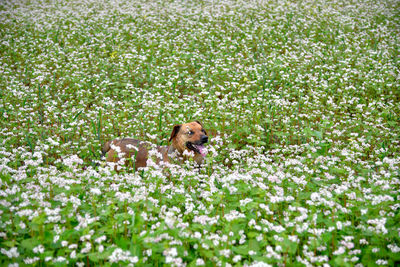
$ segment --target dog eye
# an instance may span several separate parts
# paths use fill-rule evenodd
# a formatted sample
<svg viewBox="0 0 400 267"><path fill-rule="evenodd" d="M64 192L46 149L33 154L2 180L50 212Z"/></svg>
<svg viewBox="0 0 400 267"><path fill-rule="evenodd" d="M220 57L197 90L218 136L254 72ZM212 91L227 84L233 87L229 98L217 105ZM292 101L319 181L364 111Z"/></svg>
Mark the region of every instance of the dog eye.
<svg viewBox="0 0 400 267"><path fill-rule="evenodd" d="M192 131L187 132L188 135L193 135L195 133Z"/></svg>

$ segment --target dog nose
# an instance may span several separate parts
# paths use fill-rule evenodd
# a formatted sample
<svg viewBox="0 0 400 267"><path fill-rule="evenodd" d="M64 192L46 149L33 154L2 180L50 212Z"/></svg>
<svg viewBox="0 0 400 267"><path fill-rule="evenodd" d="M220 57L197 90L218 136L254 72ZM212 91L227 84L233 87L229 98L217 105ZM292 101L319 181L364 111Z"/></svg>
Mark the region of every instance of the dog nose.
<svg viewBox="0 0 400 267"><path fill-rule="evenodd" d="M208 136L204 135L201 137L201 141L204 143L207 143L208 141Z"/></svg>

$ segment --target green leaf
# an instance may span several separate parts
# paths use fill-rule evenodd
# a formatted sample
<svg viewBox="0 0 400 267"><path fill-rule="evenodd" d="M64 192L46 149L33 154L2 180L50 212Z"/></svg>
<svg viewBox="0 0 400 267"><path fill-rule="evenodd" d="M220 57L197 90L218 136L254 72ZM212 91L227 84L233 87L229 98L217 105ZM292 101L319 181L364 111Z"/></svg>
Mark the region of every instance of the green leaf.
<svg viewBox="0 0 400 267"><path fill-rule="evenodd" d="M235 253L243 255L248 255L249 249L250 251L249 246L245 245L243 245L241 246L233 247L232 249Z"/></svg>
<svg viewBox="0 0 400 267"><path fill-rule="evenodd" d="M21 246L24 248L31 250L35 247L39 245L40 243L40 241L38 239L34 238L30 238L26 239L21 242Z"/></svg>
<svg viewBox="0 0 400 267"><path fill-rule="evenodd" d="M345 260L345 256L341 255L339 256L338 256L334 259L334 263L338 266L347 266L345 267L350 266L348 267L352 266L347 262Z"/></svg>
<svg viewBox="0 0 400 267"><path fill-rule="evenodd" d="M325 243L329 243L331 241L332 237L332 233L331 232L327 232L322 234L322 239Z"/></svg>
<svg viewBox="0 0 400 267"><path fill-rule="evenodd" d="M293 242L288 239L285 238L283 242L282 247L284 251L288 251L288 253L294 255L296 253L298 245L297 243Z"/></svg>
<svg viewBox="0 0 400 267"><path fill-rule="evenodd" d="M259 235L260 233L252 231L252 232L247 233L247 235L249 238L253 238Z"/></svg>
<svg viewBox="0 0 400 267"><path fill-rule="evenodd" d="M102 260L106 258L103 254L102 256L102 253L90 253L89 255L89 259L94 262L100 262L98 261Z"/></svg>
<svg viewBox="0 0 400 267"><path fill-rule="evenodd" d="M259 246L259 242L258 241L254 239L250 239L249 243L249 247L251 251L252 250L256 252L258 252L260 248Z"/></svg>
<svg viewBox="0 0 400 267"><path fill-rule="evenodd" d="M206 258L211 259L214 257L214 253L212 251L208 250L202 250L201 253L201 255L205 256Z"/></svg>
<svg viewBox="0 0 400 267"><path fill-rule="evenodd" d="M42 225L45 221L46 214L44 213L42 213L38 216L33 218L32 221L34 223L39 224L37 225Z"/></svg>
<svg viewBox="0 0 400 267"><path fill-rule="evenodd" d="M267 262L272 260L265 257L254 255L255 256L251 256L251 257L254 261L267 263L269 263Z"/></svg>
<svg viewBox="0 0 400 267"><path fill-rule="evenodd" d="M14 240L9 240L11 241L6 241L2 242L2 246L12 247L16 247L14 246L18 243Z"/></svg>
<svg viewBox="0 0 400 267"><path fill-rule="evenodd" d="M0 177L2 182L5 183L9 183L11 181L12 177L9 175L4 173L0 173Z"/></svg>
<svg viewBox="0 0 400 267"><path fill-rule="evenodd" d="M323 139L323 133L319 131L314 131L313 134L313 136L317 137L319 139Z"/></svg>

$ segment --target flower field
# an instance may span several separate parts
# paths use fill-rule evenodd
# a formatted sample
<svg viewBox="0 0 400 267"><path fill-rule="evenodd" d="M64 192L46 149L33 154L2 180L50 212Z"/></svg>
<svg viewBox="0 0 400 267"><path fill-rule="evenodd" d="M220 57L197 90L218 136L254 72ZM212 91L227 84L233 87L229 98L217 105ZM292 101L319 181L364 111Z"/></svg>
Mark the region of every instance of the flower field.
<svg viewBox="0 0 400 267"><path fill-rule="evenodd" d="M3 0L0 6L0 266L127 266L395 266L400 264L400 4L397 0L374 1L370 0L299 1L285 0L235 1L191 0L187 1L77 0ZM207 158L200 170L191 162L173 166L167 172L152 165L137 172L128 169L117 173L105 164L101 156L102 143L118 137L130 137L166 146L174 124L200 120L210 136Z"/></svg>

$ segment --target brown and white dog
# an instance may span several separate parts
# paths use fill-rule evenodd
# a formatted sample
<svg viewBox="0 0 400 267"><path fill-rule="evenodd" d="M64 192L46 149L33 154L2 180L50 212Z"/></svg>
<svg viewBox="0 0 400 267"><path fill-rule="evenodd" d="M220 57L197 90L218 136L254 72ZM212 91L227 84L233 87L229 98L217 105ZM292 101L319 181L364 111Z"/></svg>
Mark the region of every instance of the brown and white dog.
<svg viewBox="0 0 400 267"><path fill-rule="evenodd" d="M161 164L161 162L170 163L172 158L177 155L183 162L191 156L193 157L194 161L200 165L206 155L207 151L203 144L208 143L208 136L201 123L196 121L179 125L175 125L172 131L169 141L172 141L171 145L162 147L157 146L157 151L156 164ZM130 138L124 138L122 139L116 139L106 142L102 149L103 156L107 153L106 161L116 163L127 165L131 164L136 170L141 167L146 167L150 152L151 144L138 140Z"/></svg>

